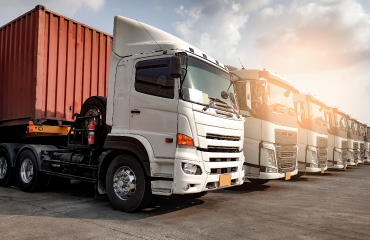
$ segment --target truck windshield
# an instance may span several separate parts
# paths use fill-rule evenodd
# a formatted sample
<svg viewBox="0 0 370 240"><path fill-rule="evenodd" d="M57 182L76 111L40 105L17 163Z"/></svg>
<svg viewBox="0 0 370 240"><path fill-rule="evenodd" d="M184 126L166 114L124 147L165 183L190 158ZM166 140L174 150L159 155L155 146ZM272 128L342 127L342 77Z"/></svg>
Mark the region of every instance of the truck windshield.
<svg viewBox="0 0 370 240"><path fill-rule="evenodd" d="M352 133L357 135L357 124L356 122L352 120L348 120L348 125L350 129L351 133Z"/></svg>
<svg viewBox="0 0 370 240"><path fill-rule="evenodd" d="M283 107L294 110L293 94L291 91L284 88L271 83L268 83L268 89L270 102L273 107L274 105L274 109Z"/></svg>
<svg viewBox="0 0 370 240"><path fill-rule="evenodd" d="M347 124L346 117L340 114L336 113L335 114L335 123L336 127L338 127L343 131L345 131L347 127Z"/></svg>
<svg viewBox="0 0 370 240"><path fill-rule="evenodd" d="M231 105L234 109L238 110L235 98L234 91L234 87L230 85L230 74L209 64L195 58L188 56L188 62L187 71L185 79L183 83L183 96L184 100L186 100L203 104L207 104L211 101L215 100L227 103L231 108ZM229 94L227 99L222 98L221 95L222 91L228 92Z"/></svg>
<svg viewBox="0 0 370 240"><path fill-rule="evenodd" d="M312 102L308 102L308 108L310 117L316 121L320 122L324 122L325 120L325 114L323 110L323 107Z"/></svg>

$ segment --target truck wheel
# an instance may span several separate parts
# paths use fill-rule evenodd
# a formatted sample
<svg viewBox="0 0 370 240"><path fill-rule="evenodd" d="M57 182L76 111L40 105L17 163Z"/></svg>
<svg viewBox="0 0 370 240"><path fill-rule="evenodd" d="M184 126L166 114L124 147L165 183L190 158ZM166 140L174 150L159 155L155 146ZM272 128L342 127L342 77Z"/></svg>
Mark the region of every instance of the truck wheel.
<svg viewBox="0 0 370 240"><path fill-rule="evenodd" d="M10 158L8 152L4 149L0 149L0 187L4 187L9 186L14 182L12 180L14 176L12 175L14 174L12 169L11 167L11 163Z"/></svg>
<svg viewBox="0 0 370 240"><path fill-rule="evenodd" d="M20 155L16 165L16 175L18 184L22 191L27 192L31 192L39 190L43 187L46 187L49 183L49 177L43 175L39 172L38 165L36 158L33 152L29 150L24 150Z"/></svg>
<svg viewBox="0 0 370 240"><path fill-rule="evenodd" d="M117 157L113 160L108 169L106 177L106 184L107 194L110 201L115 208L121 211L130 212L143 208L150 202L152 194L151 191L151 184L149 178L147 178L141 166L135 158L129 155L124 154Z"/></svg>
<svg viewBox="0 0 370 240"><path fill-rule="evenodd" d="M257 185L262 185L270 181L268 180L262 179L258 179L248 178L248 179L252 184Z"/></svg>
<svg viewBox="0 0 370 240"><path fill-rule="evenodd" d="M94 116L99 114L100 112L101 116L101 120L102 124L100 128L99 129L100 134L97 136L100 140L104 138L107 135L108 131L106 124L106 106L107 102L106 98L98 96L94 96L87 99L83 104L81 108L80 114L82 117L89 116ZM93 123L93 119L87 119L80 123L81 124L80 128L83 129L88 129L91 124ZM87 141L88 136L88 132L84 132L84 137ZM99 141L102 142L104 141Z"/></svg>

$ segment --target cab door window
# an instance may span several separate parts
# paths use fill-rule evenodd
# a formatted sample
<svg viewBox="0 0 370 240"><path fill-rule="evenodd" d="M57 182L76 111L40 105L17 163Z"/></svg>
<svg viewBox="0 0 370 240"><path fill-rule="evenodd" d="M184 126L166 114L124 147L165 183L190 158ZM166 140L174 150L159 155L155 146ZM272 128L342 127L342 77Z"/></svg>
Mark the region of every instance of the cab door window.
<svg viewBox="0 0 370 240"><path fill-rule="evenodd" d="M136 91L146 94L166 98L174 99L174 79L169 74L170 58L165 58L161 59L158 59L142 61L136 64L135 87Z"/></svg>

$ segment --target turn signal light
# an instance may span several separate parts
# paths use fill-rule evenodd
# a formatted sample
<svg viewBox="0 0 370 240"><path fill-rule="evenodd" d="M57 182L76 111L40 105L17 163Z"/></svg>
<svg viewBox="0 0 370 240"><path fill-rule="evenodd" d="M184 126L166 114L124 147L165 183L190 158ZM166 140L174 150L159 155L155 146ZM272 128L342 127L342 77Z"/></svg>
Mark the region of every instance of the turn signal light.
<svg viewBox="0 0 370 240"><path fill-rule="evenodd" d="M194 146L193 139L187 136L182 134L178 134L177 137L177 141L178 145L183 145Z"/></svg>

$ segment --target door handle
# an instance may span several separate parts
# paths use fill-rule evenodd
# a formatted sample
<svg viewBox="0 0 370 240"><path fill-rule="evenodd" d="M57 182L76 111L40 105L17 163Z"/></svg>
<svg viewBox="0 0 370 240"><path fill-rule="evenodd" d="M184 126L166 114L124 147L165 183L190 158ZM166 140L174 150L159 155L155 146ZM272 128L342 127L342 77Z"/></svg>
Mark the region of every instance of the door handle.
<svg viewBox="0 0 370 240"><path fill-rule="evenodd" d="M140 114L140 110L135 109L130 111L132 112L130 113L135 114Z"/></svg>

